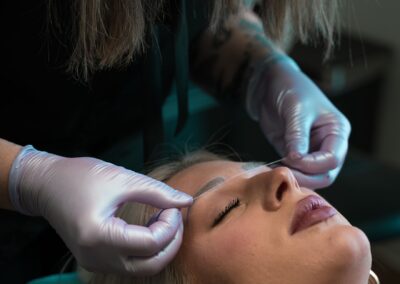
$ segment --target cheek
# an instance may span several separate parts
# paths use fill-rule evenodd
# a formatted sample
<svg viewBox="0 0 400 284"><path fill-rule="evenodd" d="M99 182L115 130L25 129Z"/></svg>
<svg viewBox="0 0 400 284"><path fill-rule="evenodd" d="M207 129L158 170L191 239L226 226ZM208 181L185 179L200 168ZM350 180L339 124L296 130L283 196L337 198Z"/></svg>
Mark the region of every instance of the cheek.
<svg viewBox="0 0 400 284"><path fill-rule="evenodd" d="M279 252L280 248L284 247L284 238L278 234L278 230L271 230L278 225L264 220L260 222L253 218L249 221L238 218L238 220L233 220L210 232L202 235L193 236L188 233L186 237L185 256L190 264L190 270L197 275L207 275L208 279L203 283L211 283L210 278L217 283L240 283L241 276L245 282L249 281L249 276L256 274L260 275L260 264L262 267L264 276L269 274L269 267L275 267L276 260L280 257Z"/></svg>
<svg viewBox="0 0 400 284"><path fill-rule="evenodd" d="M317 226L307 231L304 231L302 235L293 236L293 241L290 245L290 250L292 253L292 258L288 260L287 264L291 269L293 274L300 273L304 279L311 279L317 275L323 275L328 279L330 277L334 278L347 273L354 275L359 272L363 275L367 275L371 265L371 255L369 241L362 231L350 225L345 219L338 215L338 218L333 219L325 225Z"/></svg>
<svg viewBox="0 0 400 284"><path fill-rule="evenodd" d="M336 266L338 270L348 267L360 266L370 266L371 262L371 254L370 245L369 241L364 233L358 228L347 225L341 225L336 227L332 232L328 238L329 246L332 248L330 252L333 259L336 259Z"/></svg>
<svg viewBox="0 0 400 284"><path fill-rule="evenodd" d="M316 227L315 231L311 231L310 239L314 239L314 245L321 252L320 254L323 259L322 261L329 259L337 266L348 266L359 261L363 261L370 256L370 244L365 234L359 229L351 225L342 215L339 214L333 218L324 226Z"/></svg>

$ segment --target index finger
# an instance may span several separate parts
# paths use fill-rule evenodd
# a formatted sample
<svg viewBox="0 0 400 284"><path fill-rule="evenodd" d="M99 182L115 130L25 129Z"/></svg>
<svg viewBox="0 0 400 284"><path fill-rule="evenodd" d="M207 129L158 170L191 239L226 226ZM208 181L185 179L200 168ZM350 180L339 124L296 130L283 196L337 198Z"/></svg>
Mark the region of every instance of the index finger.
<svg viewBox="0 0 400 284"><path fill-rule="evenodd" d="M335 179L337 175L340 170L340 168L336 168L336 169L323 174L309 175L303 173L299 171L291 169L291 170L297 181L301 187L305 187L310 189L315 190L327 187L331 185Z"/></svg>
<svg viewBox="0 0 400 284"><path fill-rule="evenodd" d="M124 259L124 267L125 271L135 276L152 275L159 273L164 267L170 263L177 253L181 245L182 241L183 229L183 225L181 224L178 230L173 239L164 249L160 251L156 254L150 257L144 257L146 258L138 257L128 257Z"/></svg>
<svg viewBox="0 0 400 284"><path fill-rule="evenodd" d="M342 166L348 149L348 140L340 136L334 134L326 136L322 143L321 150L313 152L302 157L301 159L295 160L289 158L285 158L283 162L289 166L293 168L297 169L304 173L311 174L322 174Z"/></svg>
<svg viewBox="0 0 400 284"><path fill-rule="evenodd" d="M162 211L157 220L148 227L127 224L126 222L121 219L113 217L111 222L106 226L104 227L105 237L108 245L116 248L121 254L142 257L151 256L156 254L168 245L174 238L182 221L180 210L173 208L171 209L167 209Z"/></svg>

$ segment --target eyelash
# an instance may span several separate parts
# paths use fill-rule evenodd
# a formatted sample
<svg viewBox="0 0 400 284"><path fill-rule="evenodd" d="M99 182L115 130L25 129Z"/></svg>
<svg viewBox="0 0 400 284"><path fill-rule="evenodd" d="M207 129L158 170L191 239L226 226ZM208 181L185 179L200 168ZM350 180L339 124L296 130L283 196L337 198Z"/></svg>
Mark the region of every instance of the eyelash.
<svg viewBox="0 0 400 284"><path fill-rule="evenodd" d="M239 198L235 198L237 199L232 200L218 215L215 219L212 226L213 227L219 224L231 210L239 206L240 205L240 201Z"/></svg>

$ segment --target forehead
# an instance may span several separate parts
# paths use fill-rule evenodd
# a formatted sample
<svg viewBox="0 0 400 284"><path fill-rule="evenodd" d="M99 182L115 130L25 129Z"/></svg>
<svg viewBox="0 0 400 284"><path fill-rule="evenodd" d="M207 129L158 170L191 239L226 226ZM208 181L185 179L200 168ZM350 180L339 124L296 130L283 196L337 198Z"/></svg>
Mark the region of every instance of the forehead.
<svg viewBox="0 0 400 284"><path fill-rule="evenodd" d="M176 189L192 195L196 193L198 189L211 180L218 176L222 177L227 178L241 171L243 171L242 167L243 163L230 161L224 161L216 161L204 162L196 164L185 169L181 171L168 180L167 184Z"/></svg>

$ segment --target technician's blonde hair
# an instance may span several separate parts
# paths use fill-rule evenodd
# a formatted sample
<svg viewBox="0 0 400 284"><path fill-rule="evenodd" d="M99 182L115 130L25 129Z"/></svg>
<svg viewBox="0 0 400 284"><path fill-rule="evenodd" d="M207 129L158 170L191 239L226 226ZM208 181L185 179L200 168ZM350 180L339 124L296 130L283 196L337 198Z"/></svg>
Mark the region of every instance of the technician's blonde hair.
<svg viewBox="0 0 400 284"><path fill-rule="evenodd" d="M185 271L184 263L180 262L179 257L176 257L167 267L155 276L143 277L132 277L121 275L94 273L90 273L80 268L81 277L85 283L96 284L171 284L183 284L191 283L190 276ZM167 182L173 176L179 172L193 165L204 162L219 160L228 160L225 156L216 154L203 150L198 150L189 154L180 155L180 157L174 161L158 166L146 175L160 181ZM131 224L145 225L149 220L159 209L139 203L126 203L116 215L120 218Z"/></svg>
<svg viewBox="0 0 400 284"><path fill-rule="evenodd" d="M74 0L72 4L72 28L73 50L68 65L68 70L78 77L86 80L90 74L96 71L116 66L125 66L131 62L136 54L143 52L146 46L145 34L150 31L157 21L162 21L166 15L164 10L166 2L172 0L157 0L153 1L141 0ZM279 41L283 38L287 25L304 42L317 39L325 39L328 52L334 44L334 30L337 14L339 0L218 0L216 1L203 1L210 5L210 28L215 31L227 17L238 12L245 7L244 3L254 2L258 8L259 14L263 21L265 30L269 37L275 41ZM55 24L57 21L55 15L61 1L49 0L50 14Z"/></svg>

